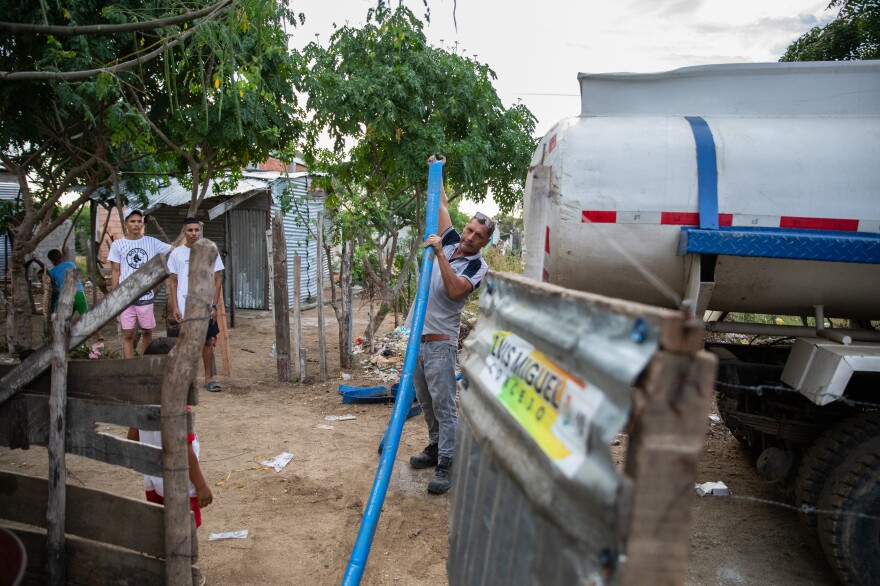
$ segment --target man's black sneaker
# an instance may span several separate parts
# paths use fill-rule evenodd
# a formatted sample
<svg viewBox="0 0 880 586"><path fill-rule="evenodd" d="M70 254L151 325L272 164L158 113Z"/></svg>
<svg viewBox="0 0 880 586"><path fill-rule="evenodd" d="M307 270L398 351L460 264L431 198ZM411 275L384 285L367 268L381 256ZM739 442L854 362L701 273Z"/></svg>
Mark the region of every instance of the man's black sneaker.
<svg viewBox="0 0 880 586"><path fill-rule="evenodd" d="M423 451L423 452L410 458L410 463L413 468L418 469L422 469L432 467L438 464L438 444L429 444Z"/></svg>
<svg viewBox="0 0 880 586"><path fill-rule="evenodd" d="M427 490L433 494L442 494L447 492L451 486L453 459L446 457L440 457L436 469L434 478L428 483Z"/></svg>

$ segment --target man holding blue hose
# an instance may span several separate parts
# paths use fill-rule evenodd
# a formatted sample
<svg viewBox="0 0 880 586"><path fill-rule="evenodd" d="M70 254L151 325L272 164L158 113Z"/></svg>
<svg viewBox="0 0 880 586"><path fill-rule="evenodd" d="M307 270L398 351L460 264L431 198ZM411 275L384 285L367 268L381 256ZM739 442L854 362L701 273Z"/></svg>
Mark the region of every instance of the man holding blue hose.
<svg viewBox="0 0 880 586"><path fill-rule="evenodd" d="M454 450L455 429L457 418L455 399L456 390L455 369L461 313L469 295L478 287L488 267L480 251L489 242L494 231L494 221L480 212L471 217L461 234L452 227L445 190L441 184L441 197L438 220L438 235L432 234L426 240L424 245L434 247L435 256L418 359L413 374L413 383L429 430L429 443L422 453L410 458L412 468L421 469L436 466L435 476L427 486L428 493L443 494L450 489ZM432 155L428 160L429 165L438 160ZM439 158L445 164L445 156Z"/></svg>

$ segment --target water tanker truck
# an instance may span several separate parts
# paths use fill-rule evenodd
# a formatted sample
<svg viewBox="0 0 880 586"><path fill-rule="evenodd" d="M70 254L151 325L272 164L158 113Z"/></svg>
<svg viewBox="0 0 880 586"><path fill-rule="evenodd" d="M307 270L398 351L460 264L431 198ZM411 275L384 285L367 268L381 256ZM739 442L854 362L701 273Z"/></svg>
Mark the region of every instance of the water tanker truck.
<svg viewBox="0 0 880 586"><path fill-rule="evenodd" d="M829 562L844 584L876 584L880 573L880 331L876 330L880 316L880 62L715 65L686 68L659 74L580 74L582 114L557 123L539 143L528 177L524 210L526 276L570 288L688 311L706 321L706 348L720 357L716 403L726 427L755 455L758 469L797 502L804 525L815 531Z"/></svg>

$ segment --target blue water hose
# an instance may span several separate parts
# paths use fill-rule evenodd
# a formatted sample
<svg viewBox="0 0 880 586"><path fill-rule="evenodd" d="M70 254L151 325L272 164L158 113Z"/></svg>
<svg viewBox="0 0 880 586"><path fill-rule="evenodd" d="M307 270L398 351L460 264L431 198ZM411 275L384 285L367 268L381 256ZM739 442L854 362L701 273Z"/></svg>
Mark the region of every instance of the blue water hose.
<svg viewBox="0 0 880 586"><path fill-rule="evenodd" d="M417 293L415 300L410 335L405 356L403 371L392 415L386 431L387 437L360 527L342 582L343 586L354 586L360 584L384 501L397 452L404 422L413 401L414 390L412 376L417 361L427 304L434 258L433 246L424 249ZM437 233L438 225L440 193L442 185L442 161L429 164L427 208L425 228L425 236Z"/></svg>

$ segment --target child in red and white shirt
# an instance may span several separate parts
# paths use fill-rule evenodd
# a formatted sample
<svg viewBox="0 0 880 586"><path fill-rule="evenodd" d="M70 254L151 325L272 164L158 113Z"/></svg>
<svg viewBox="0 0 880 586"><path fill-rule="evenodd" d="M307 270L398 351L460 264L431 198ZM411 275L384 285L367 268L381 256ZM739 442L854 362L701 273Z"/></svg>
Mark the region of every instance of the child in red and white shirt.
<svg viewBox="0 0 880 586"><path fill-rule="evenodd" d="M201 508L206 507L213 502L213 494L202 473L199 462L199 442L196 433L189 433L188 438L189 495L191 509L194 514L197 528L201 525ZM144 475L144 486L147 501L159 504L164 504L164 485L162 477ZM155 446L161 448L161 431L145 431L132 428L129 432L128 439Z"/></svg>

